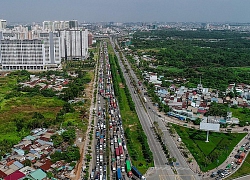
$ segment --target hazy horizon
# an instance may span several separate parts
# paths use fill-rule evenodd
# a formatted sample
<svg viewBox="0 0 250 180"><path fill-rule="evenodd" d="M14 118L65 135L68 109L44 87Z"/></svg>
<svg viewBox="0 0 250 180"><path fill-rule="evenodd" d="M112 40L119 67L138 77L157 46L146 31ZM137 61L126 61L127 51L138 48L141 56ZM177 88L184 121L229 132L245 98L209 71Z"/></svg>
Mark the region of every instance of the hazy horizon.
<svg viewBox="0 0 250 180"><path fill-rule="evenodd" d="M248 23L250 15L249 6L250 8L250 0L167 0L108 0L93 0L89 1L83 0L45 0L41 1L27 0L18 1L14 0L9 0L2 3L0 10L0 19L5 19L9 22L41 22L47 20L69 20L74 19L80 22L231 22Z"/></svg>

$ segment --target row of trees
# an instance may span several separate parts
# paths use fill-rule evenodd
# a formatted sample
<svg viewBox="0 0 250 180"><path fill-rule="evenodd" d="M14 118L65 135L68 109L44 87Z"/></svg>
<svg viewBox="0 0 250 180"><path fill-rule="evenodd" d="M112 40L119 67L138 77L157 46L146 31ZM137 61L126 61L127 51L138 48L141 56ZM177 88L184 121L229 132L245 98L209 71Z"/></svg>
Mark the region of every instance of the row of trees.
<svg viewBox="0 0 250 180"><path fill-rule="evenodd" d="M122 86L124 86L124 88L123 88L126 95L126 98L127 100L131 111L135 111L135 106L128 88L121 69L119 65L117 57L115 56L110 55L110 63L112 76L113 82L114 91L117 98L118 96L118 101L121 102L122 98L121 100L120 90L120 86L119 81L120 83L119 77L121 80ZM119 104L121 109L123 109L123 107L122 103L120 104ZM119 76L117 76L117 73L119 73Z"/></svg>
<svg viewBox="0 0 250 180"><path fill-rule="evenodd" d="M143 155L147 162L149 163L153 162L153 155L151 150L150 149L149 144L148 146L148 141L146 136L145 133L138 133L138 139L142 146L142 149ZM143 132L142 126L140 125L138 126L137 127L137 131L139 132Z"/></svg>

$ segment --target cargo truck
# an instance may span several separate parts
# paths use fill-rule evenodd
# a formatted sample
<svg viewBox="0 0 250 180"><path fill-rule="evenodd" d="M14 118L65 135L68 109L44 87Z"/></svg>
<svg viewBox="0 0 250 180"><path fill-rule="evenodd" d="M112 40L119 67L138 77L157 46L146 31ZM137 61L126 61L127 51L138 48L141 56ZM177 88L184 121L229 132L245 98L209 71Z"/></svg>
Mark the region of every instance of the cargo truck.
<svg viewBox="0 0 250 180"><path fill-rule="evenodd" d="M120 159L120 155L119 148L117 148L115 149L116 153L116 157L118 161Z"/></svg>
<svg viewBox="0 0 250 180"><path fill-rule="evenodd" d="M119 152L122 159L124 157L123 152L122 146L119 146Z"/></svg>
<svg viewBox="0 0 250 180"><path fill-rule="evenodd" d="M143 176L142 175L137 169L135 166L132 166L131 171L132 169L132 173L140 179L142 180L146 180L147 179Z"/></svg>
<svg viewBox="0 0 250 180"><path fill-rule="evenodd" d="M119 168L117 168L117 180L122 180L121 171L121 169Z"/></svg>

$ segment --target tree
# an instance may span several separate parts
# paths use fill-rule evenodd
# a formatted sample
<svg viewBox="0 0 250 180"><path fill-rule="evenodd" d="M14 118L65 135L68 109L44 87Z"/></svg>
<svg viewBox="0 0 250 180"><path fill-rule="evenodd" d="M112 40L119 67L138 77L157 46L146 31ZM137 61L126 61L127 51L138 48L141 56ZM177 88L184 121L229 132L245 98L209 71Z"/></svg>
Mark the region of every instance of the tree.
<svg viewBox="0 0 250 180"><path fill-rule="evenodd" d="M28 159L27 158L24 162L24 166L31 166L31 161Z"/></svg>
<svg viewBox="0 0 250 180"><path fill-rule="evenodd" d="M53 145L56 147L58 147L62 144L64 139L63 138L62 136L58 134L55 134L51 136L52 142L53 140Z"/></svg>
<svg viewBox="0 0 250 180"><path fill-rule="evenodd" d="M201 120L202 119L198 118L193 121L194 125L200 125Z"/></svg>
<svg viewBox="0 0 250 180"><path fill-rule="evenodd" d="M69 144L73 144L74 141L76 137L75 131L76 130L72 128L68 130L63 132L62 135L64 142L68 142Z"/></svg>

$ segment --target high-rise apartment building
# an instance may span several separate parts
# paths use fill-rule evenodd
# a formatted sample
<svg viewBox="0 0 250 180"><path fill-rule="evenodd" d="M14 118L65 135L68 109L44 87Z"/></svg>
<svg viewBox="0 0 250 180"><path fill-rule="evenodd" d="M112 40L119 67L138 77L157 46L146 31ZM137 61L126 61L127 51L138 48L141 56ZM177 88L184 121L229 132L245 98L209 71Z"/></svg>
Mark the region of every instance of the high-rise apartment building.
<svg viewBox="0 0 250 180"><path fill-rule="evenodd" d="M60 48L60 38L56 36L52 32L47 34L49 36L39 39L33 39L31 40L27 39L21 40L23 39L3 39L2 31L0 34L0 62L2 66L2 70L19 70L23 69L30 70L46 70L49 66L54 66L61 63Z"/></svg>
<svg viewBox="0 0 250 180"><path fill-rule="evenodd" d="M61 44L61 53L62 51L61 57L62 57L69 60L78 59L84 59L85 56L86 58L88 51L88 30L86 29L84 30L69 30L59 31L59 33Z"/></svg>
<svg viewBox="0 0 250 180"><path fill-rule="evenodd" d="M0 30L5 29L6 29L7 23L7 21L6 20L0 19Z"/></svg>
<svg viewBox="0 0 250 180"><path fill-rule="evenodd" d="M51 31L62 30L69 29L73 29L77 30L78 28L78 21L76 20L72 20L68 21L44 21L43 24L43 30Z"/></svg>
<svg viewBox="0 0 250 180"><path fill-rule="evenodd" d="M88 29L78 29L78 21L43 21L43 28L37 25L33 26L30 31L27 27L19 26L15 27L12 29L6 29L0 30L0 64L3 70L18 70L22 69L33 70L45 70L51 68L56 68L61 62L61 58L64 58L68 60L82 60L87 56L88 52Z"/></svg>

